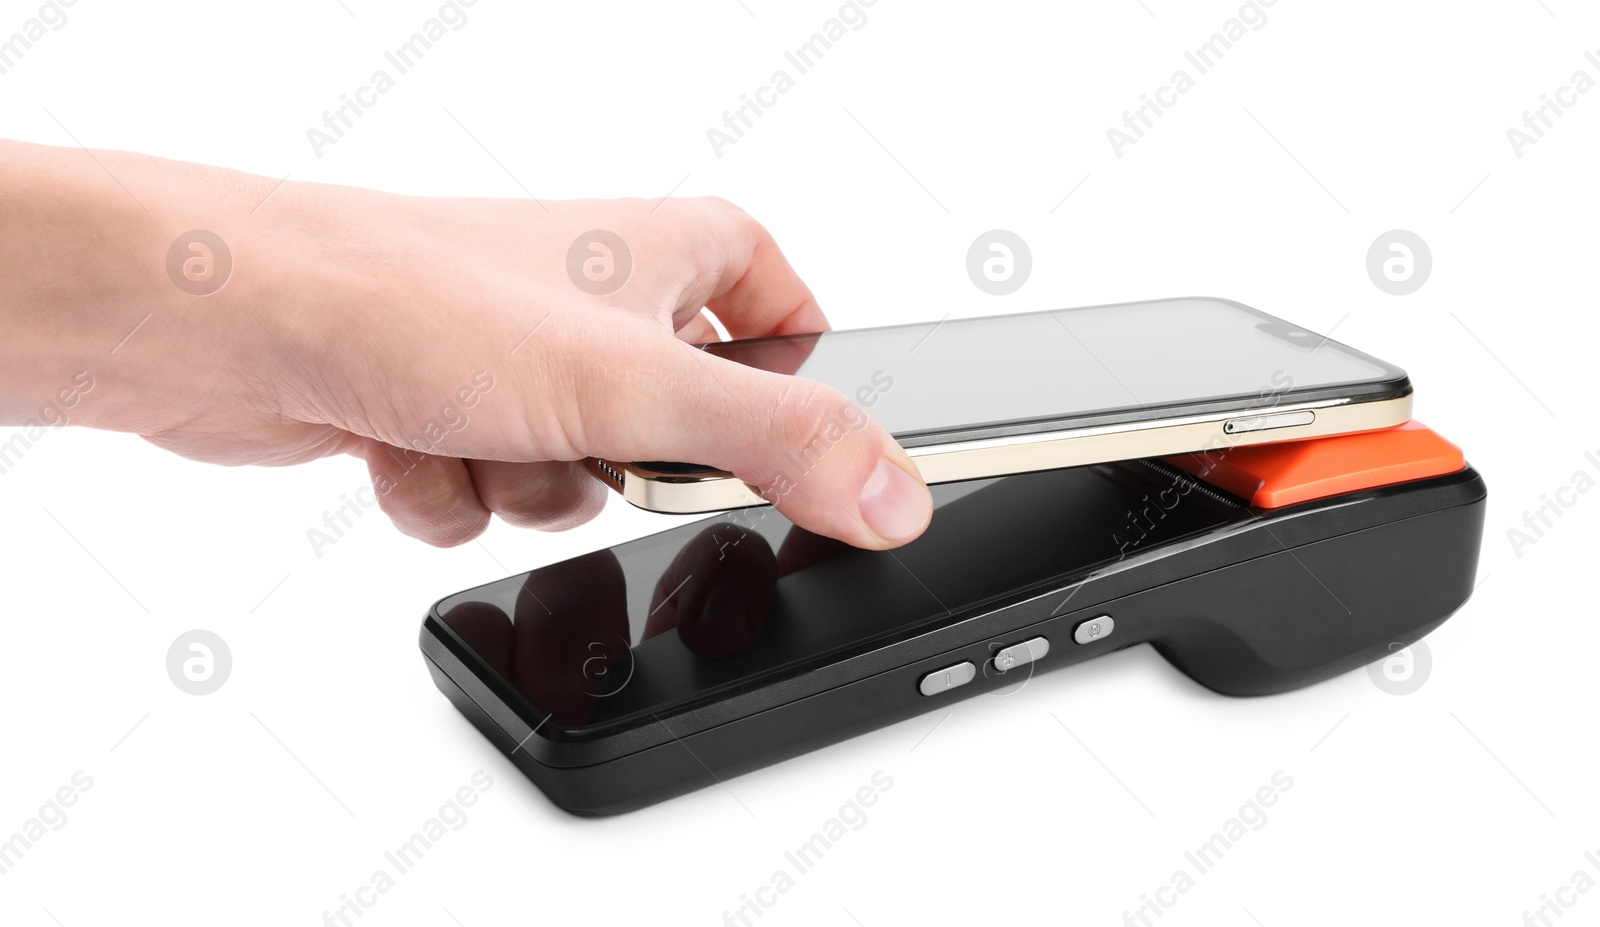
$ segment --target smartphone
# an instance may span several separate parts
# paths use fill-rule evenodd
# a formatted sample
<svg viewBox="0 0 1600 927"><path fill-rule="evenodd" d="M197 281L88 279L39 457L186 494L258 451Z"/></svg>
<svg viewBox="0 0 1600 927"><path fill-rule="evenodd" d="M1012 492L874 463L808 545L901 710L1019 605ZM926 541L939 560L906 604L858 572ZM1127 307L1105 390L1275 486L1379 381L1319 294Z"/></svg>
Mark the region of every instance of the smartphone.
<svg viewBox="0 0 1600 927"><path fill-rule="evenodd" d="M1412 389L1404 370L1328 338L1236 302L1214 298L1177 298L1103 306L711 343L701 346L706 353L766 370L808 378L839 389L861 414L822 428L809 444L785 450L786 480L799 480L824 457L846 428L862 427L869 415L899 441L929 484L1382 429L1410 420ZM665 513L711 512L768 504L761 491L727 472L693 463L589 459L587 469L637 507Z"/></svg>

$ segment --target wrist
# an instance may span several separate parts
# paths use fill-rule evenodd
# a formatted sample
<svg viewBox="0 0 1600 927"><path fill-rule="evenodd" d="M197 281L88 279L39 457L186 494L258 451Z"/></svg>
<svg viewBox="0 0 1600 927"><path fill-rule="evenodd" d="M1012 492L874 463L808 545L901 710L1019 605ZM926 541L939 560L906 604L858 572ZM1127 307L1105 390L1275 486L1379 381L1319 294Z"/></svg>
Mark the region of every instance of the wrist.
<svg viewBox="0 0 1600 927"><path fill-rule="evenodd" d="M237 258L250 237L250 211L273 183L262 178L120 153L0 143L5 172L0 177L0 291L0 324L6 333L0 352L0 423L48 425L75 424L146 434L159 433L202 415L206 405L233 398L248 402L251 385L275 375L272 337L257 320L272 301L255 292L261 272L242 273Z"/></svg>

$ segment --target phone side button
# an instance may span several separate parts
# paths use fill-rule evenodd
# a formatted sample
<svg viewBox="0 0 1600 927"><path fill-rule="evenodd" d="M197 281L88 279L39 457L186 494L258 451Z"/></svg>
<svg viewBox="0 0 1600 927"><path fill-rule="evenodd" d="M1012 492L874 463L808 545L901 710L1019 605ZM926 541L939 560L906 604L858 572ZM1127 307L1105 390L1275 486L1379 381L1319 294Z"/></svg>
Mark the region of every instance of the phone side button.
<svg viewBox="0 0 1600 927"><path fill-rule="evenodd" d="M1309 409L1300 411L1258 415L1226 420L1224 424L1224 433L1229 434L1236 434L1312 424L1315 420L1315 413Z"/></svg>
<svg viewBox="0 0 1600 927"><path fill-rule="evenodd" d="M919 686L919 690L923 696L932 696L971 682L976 677L976 666L969 661L931 672L922 677Z"/></svg>

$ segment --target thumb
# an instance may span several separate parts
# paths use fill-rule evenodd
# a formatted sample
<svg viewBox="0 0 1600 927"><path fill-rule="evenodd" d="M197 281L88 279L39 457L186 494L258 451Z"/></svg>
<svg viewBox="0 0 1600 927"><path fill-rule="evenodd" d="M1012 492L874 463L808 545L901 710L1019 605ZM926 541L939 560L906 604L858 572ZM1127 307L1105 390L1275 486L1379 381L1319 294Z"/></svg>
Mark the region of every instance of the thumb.
<svg viewBox="0 0 1600 927"><path fill-rule="evenodd" d="M610 379L622 389L587 392L580 400L584 434L594 446L583 451L620 460L666 460L697 463L729 471L755 489L789 519L804 528L867 549L898 547L920 535L931 521L932 497L905 450L860 408L835 389L810 380L763 371L710 355L670 337L655 337L642 352L657 378L648 395L619 395L639 383L631 377ZM605 427L626 421L625 429Z"/></svg>

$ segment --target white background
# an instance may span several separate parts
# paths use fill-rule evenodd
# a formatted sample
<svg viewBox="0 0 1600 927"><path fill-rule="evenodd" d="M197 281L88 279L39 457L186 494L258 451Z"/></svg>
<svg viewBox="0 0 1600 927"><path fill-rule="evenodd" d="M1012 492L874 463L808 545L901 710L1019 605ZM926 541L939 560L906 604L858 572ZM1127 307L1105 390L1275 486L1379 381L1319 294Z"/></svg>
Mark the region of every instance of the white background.
<svg viewBox="0 0 1600 927"><path fill-rule="evenodd" d="M1011 917L1119 924L1279 769L1294 786L1161 920L1162 924L1520 923L1600 851L1593 761L1597 620L1593 588L1600 493L1581 494L1552 530L1516 555L1506 533L1600 455L1594 400L1597 92L1588 93L1519 159L1505 133L1600 50L1600 16L1574 0L1460 4L1280 1L1142 140L1116 157L1105 133L1239 9L1235 3L932 4L882 0L744 138L716 157L705 133L839 9L834 2L561 5L484 0L340 142L315 158L305 132L439 8L432 0L182 4L82 0L0 80L0 134L38 142L133 149L256 172L414 193L518 197L722 194L766 222L840 327L1196 294L1227 295L1404 365L1417 387L1417 417L1464 447L1491 487L1479 587L1471 602L1429 639L1432 674L1413 695L1387 695L1363 670L1286 696L1234 701L1200 689L1143 646L1035 680L1010 698L980 697L631 815L584 821L553 808L433 689L415 645L421 613L438 596L671 524L616 503L585 528L551 537L495 525L481 542L442 552L402 537L374 512L318 558L305 533L366 480L351 457L288 470L214 468L173 458L128 435L53 432L0 478L6 629L0 689L0 838L27 819L79 769L94 779L67 818L0 878L0 920L9 925L319 923L480 768L494 781L469 815L367 912L361 924L719 923L879 769L895 783L854 830L767 910L760 924L943 924ZM1033 276L1010 297L980 294L964 271L968 244L993 227L1016 231L1032 246ZM233 675L215 695L182 694L164 669L168 644L189 628L212 629L232 648ZM1412 296L1386 296L1366 276L1368 245L1396 227L1419 233L1432 247L1433 276ZM36 1L2 0L0 37L34 14ZM1597 892L1563 895L1578 923L1600 918Z"/></svg>

